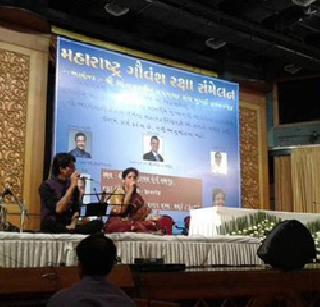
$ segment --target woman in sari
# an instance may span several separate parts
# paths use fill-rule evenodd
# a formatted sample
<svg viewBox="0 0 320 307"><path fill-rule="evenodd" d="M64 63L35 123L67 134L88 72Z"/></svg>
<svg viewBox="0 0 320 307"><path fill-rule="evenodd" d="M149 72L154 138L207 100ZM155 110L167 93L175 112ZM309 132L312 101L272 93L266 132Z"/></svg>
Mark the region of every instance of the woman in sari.
<svg viewBox="0 0 320 307"><path fill-rule="evenodd" d="M134 167L129 167L122 172L122 187L116 189L111 197L111 202L112 208L110 217L105 227L105 233L133 231L134 232L146 232L155 231L158 229L153 221L144 221L151 211L151 209L146 206L142 197L137 191L136 183L137 183L139 172Z"/></svg>

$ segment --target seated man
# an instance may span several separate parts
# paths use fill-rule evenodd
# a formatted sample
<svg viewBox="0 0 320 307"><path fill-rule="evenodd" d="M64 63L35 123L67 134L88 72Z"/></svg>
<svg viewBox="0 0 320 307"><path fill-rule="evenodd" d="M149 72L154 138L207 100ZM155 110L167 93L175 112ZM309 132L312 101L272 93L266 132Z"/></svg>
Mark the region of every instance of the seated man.
<svg viewBox="0 0 320 307"><path fill-rule="evenodd" d="M79 212L80 193L78 186L78 182L80 174L75 170L75 159L70 153L58 153L54 158L52 164L52 178L45 181L40 185L39 190L41 205L41 219L40 230L48 232L65 232L68 225L70 225L72 218L78 216Z"/></svg>
<svg viewBox="0 0 320 307"><path fill-rule="evenodd" d="M129 167L122 172L122 187L115 190L111 198L112 211L109 219L105 228L106 233L132 231L139 232L156 231L157 229L154 222L150 221L145 221L145 219L152 210L146 206L142 197L136 190L136 184L139 172L134 167Z"/></svg>
<svg viewBox="0 0 320 307"><path fill-rule="evenodd" d="M135 306L134 302L121 290L109 283L106 279L116 261L116 247L113 242L102 234L98 234L89 236L81 241L77 247L76 251L79 261L79 272L81 281L68 289L62 290L53 296L48 302L47 307L62 307L66 306L71 307L83 307L96 306L100 307L107 306Z"/></svg>

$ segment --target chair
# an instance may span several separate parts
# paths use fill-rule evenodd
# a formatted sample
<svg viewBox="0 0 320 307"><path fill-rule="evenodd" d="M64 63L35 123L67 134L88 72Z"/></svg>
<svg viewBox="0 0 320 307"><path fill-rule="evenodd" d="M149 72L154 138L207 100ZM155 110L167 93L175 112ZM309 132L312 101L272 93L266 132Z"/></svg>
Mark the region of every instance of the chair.
<svg viewBox="0 0 320 307"><path fill-rule="evenodd" d="M188 235L189 231L190 217L191 216L186 216L184 219L184 226L176 226L175 224L175 228L181 230L181 235Z"/></svg>
<svg viewBox="0 0 320 307"><path fill-rule="evenodd" d="M172 235L172 228L175 223L171 217L167 215L163 215L158 219L157 223L158 229L159 227L163 235Z"/></svg>
<svg viewBox="0 0 320 307"><path fill-rule="evenodd" d="M188 235L189 231L190 220L190 216L186 216L184 219L184 228L185 228L184 232L186 232L183 234Z"/></svg>

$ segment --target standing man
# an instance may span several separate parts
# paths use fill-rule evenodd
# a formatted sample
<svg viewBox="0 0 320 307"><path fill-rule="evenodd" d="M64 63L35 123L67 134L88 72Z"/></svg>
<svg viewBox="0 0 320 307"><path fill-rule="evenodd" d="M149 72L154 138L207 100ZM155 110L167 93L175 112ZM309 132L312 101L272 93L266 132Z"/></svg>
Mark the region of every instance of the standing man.
<svg viewBox="0 0 320 307"><path fill-rule="evenodd" d="M46 180L40 185L39 190L41 205L41 222L40 229L43 231L56 233L59 232L64 232L67 230L66 226L70 225L72 218L78 216L79 212L80 194L78 183L80 175L75 168L75 158L69 153L58 153L54 158L52 164L52 174L51 179Z"/></svg>
<svg viewBox="0 0 320 307"><path fill-rule="evenodd" d="M143 156L143 160L152 161L163 162L163 158L158 152L159 147L160 145L160 141L157 136L156 137L155 135L151 137L151 143L150 141L151 151L149 152L144 154Z"/></svg>
<svg viewBox="0 0 320 307"><path fill-rule="evenodd" d="M83 132L79 132L75 134L75 143L76 147L70 151L70 154L74 156L74 157L85 158L91 158L91 157L90 153L85 151L86 147L87 137Z"/></svg>

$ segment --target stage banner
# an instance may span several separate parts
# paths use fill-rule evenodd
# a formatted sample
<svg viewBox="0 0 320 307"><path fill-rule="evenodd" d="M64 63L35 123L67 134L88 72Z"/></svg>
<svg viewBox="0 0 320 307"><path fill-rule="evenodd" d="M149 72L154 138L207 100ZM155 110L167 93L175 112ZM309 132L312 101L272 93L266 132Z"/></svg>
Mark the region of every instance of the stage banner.
<svg viewBox="0 0 320 307"><path fill-rule="evenodd" d="M239 85L170 67L64 38L58 36L57 42L55 125L54 152L70 152L77 158L76 168L87 177L86 192L101 192L104 188L108 193L121 184L120 175L121 171L128 167L136 167L140 172L139 191L152 209L159 214L170 214L178 223L183 221L184 216L189 215L189 209L214 206L240 207L239 117Z"/></svg>

